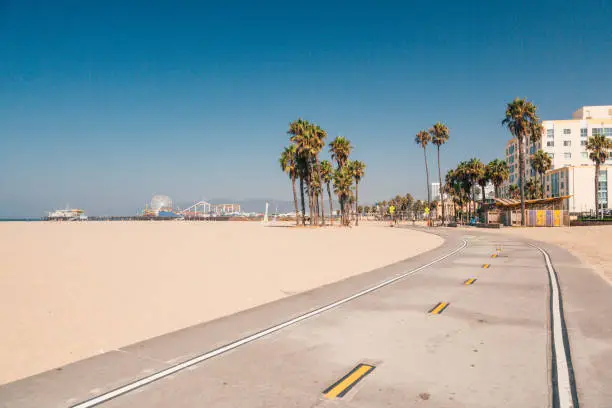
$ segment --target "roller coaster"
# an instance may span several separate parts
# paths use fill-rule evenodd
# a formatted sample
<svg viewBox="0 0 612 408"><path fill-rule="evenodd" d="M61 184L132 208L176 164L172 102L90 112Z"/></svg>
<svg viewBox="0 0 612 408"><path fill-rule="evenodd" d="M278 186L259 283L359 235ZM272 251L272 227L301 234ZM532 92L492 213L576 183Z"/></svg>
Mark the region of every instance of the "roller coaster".
<svg viewBox="0 0 612 408"><path fill-rule="evenodd" d="M204 218L240 214L241 208L239 204L212 204L205 201L200 201L179 212L184 216L190 218Z"/></svg>

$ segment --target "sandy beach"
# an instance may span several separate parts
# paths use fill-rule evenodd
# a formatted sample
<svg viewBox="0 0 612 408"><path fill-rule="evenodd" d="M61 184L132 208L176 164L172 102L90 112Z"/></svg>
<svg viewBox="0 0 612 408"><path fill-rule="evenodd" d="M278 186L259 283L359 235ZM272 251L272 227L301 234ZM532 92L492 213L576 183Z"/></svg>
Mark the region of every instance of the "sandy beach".
<svg viewBox="0 0 612 408"><path fill-rule="evenodd" d="M612 227L608 226L591 226L585 227L581 226L579 227L551 228L504 228L494 232L496 233L509 234L515 234L527 238L555 244L560 246L568 250L584 262L592 267L608 282L612 285L612 251L607 250L607 246L612 240Z"/></svg>
<svg viewBox="0 0 612 408"><path fill-rule="evenodd" d="M442 238L420 232L367 223L355 229L331 228L325 229L266 227L258 223L234 222L205 223L161 222L15 223L0 223L0 328L0 383L5 383L129 344L233 313L405 259L440 245Z"/></svg>

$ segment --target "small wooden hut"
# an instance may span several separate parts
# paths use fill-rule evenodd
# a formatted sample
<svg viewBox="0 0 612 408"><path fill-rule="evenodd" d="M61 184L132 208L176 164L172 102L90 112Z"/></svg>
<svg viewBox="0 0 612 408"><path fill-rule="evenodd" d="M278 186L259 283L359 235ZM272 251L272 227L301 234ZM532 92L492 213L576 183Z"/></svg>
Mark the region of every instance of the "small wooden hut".
<svg viewBox="0 0 612 408"><path fill-rule="evenodd" d="M569 226L569 215L565 209L565 201L572 196L568 195L567 196L553 197L538 199L525 200L526 218L526 226L533 227L548 227ZM520 200L514 199L503 199L495 198L493 203L486 206L485 213L485 222L491 224L499 223L507 226L520 225L520 218L521 205Z"/></svg>

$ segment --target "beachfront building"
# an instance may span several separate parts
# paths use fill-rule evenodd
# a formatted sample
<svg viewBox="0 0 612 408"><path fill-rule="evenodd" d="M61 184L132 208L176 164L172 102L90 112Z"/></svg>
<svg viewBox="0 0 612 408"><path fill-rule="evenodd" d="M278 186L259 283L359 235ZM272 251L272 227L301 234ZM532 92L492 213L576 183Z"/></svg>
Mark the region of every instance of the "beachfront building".
<svg viewBox="0 0 612 408"><path fill-rule="evenodd" d="M431 185L431 197L432 201L436 201L440 200L440 183L438 182L432 182Z"/></svg>
<svg viewBox="0 0 612 408"><path fill-rule="evenodd" d="M545 197L554 197L563 196L557 190L573 197L564 203L570 212L594 211L594 166L585 148L588 137L602 134L612 138L612 105L607 106L584 106L574 112L571 119L555 120L544 120L542 124L544 128L544 132L540 141L536 143L528 142L526 152L527 156L526 175L527 179L536 177L536 173L531 167L531 157L537 150L541 149L550 155L552 160L552 169L546 174L545 189ZM519 183L518 139L514 138L507 142L505 152L506 161L509 167L510 173L509 180L501 187L502 196L507 197L507 192L510 185ZM562 174L572 178L572 183L556 181ZM600 189L600 195L607 195L607 190ZM579 180L581 185L575 190L576 180ZM592 190L586 197L587 188ZM554 183L551 175L556 174ZM604 208L608 208L606 197L606 203ZM608 163L612 165L612 159Z"/></svg>
<svg viewBox="0 0 612 408"><path fill-rule="evenodd" d="M566 166L552 170L546 173L544 183L545 197L555 197L570 196L564 203L564 210L574 213L581 213L594 211L595 194L594 175L595 167L591 165L587 166ZM608 193L612 188L611 177L612 179L612 165L601 165L600 170L598 191L599 197L599 204L601 209L609 209Z"/></svg>

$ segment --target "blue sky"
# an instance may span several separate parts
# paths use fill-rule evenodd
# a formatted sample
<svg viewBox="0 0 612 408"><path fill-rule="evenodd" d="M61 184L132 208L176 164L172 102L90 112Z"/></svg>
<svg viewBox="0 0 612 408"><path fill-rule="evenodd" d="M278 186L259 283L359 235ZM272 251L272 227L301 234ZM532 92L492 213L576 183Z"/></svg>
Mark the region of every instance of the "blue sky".
<svg viewBox="0 0 612 408"><path fill-rule="evenodd" d="M559 2L555 1L499 1L363 2L290 2L56 1L0 0L0 216L37 215L68 203L94 213L134 214L155 193L165 193L182 202L214 197L291 199L290 184L277 165L277 157L287 141L287 124L299 116L318 123L332 136L345 135L355 144L354 156L368 165L360 196L370 202L404 192L425 198L423 154L413 143L415 133L439 120L450 126L451 140L442 153L443 170L475 155L485 161L502 156L507 134L500 124L506 102L520 95L535 101L544 120L565 118L582 105L612 104L612 3L608 1ZM430 167L435 168L434 155L430 155Z"/></svg>

